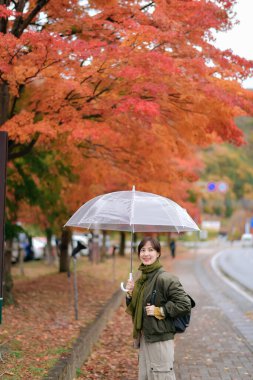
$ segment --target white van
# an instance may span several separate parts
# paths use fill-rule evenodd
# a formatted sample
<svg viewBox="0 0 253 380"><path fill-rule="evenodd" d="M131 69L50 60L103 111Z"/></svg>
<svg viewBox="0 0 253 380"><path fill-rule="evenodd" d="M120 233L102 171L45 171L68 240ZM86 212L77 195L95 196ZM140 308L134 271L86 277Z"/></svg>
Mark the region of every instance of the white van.
<svg viewBox="0 0 253 380"><path fill-rule="evenodd" d="M242 246L245 247L252 247L253 245L253 235L248 233L244 233L246 234L243 234L241 238Z"/></svg>

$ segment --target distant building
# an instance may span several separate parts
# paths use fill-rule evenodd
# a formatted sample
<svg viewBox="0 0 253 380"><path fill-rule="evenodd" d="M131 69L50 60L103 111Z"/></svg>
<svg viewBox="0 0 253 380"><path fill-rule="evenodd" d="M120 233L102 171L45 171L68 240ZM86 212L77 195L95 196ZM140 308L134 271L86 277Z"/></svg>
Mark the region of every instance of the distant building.
<svg viewBox="0 0 253 380"><path fill-rule="evenodd" d="M205 230L220 231L221 223L220 221L216 220L203 220L201 224L201 229Z"/></svg>

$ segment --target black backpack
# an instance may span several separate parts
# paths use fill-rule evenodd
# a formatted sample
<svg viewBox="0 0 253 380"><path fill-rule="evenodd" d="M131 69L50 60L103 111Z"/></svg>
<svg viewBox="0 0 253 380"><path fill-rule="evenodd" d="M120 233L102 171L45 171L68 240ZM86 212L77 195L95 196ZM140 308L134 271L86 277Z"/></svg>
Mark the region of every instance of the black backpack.
<svg viewBox="0 0 253 380"><path fill-rule="evenodd" d="M173 320L176 331L176 333L181 333L185 332L186 328L190 325L191 310L188 314L174 318ZM156 290L153 290L150 301L151 305L154 305L155 303L156 294ZM194 308L196 304L195 302L190 295L187 294L191 302L191 308ZM159 276L160 272L157 277L155 281L155 287Z"/></svg>
<svg viewBox="0 0 253 380"><path fill-rule="evenodd" d="M174 319L174 323L176 331L176 333L181 333L185 332L186 328L189 326L190 322L191 312L189 312L189 313L183 316L178 317ZM195 307L195 301L187 294L190 299L191 303L191 308Z"/></svg>

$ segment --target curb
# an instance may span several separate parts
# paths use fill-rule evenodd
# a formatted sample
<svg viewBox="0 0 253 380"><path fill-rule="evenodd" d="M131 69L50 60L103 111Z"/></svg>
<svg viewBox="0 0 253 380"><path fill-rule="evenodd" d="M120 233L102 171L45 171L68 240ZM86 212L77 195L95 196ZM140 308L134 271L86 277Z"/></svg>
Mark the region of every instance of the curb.
<svg viewBox="0 0 253 380"><path fill-rule="evenodd" d="M239 290L247 294L251 299L252 301L253 294L253 290L248 287L244 285L238 280L234 277L226 270L222 267L224 266L218 264L218 267L220 271L223 275L224 276L231 282L235 284Z"/></svg>
<svg viewBox="0 0 253 380"><path fill-rule="evenodd" d="M53 368L51 368L48 373L42 380L73 380L76 376L76 370L81 367L83 363L87 360L92 350L93 345L97 342L100 335L102 331L105 327L110 317L113 313L120 305L122 301L124 293L118 289L97 316L95 320L87 326L80 329L80 333L68 355L68 356L60 358Z"/></svg>
<svg viewBox="0 0 253 380"><path fill-rule="evenodd" d="M211 263L214 270L219 276L223 278L223 282L224 281L238 292L248 299L249 301L253 302L253 290L240 282L237 278L236 278L224 267L223 263L219 260L219 256L224 252L222 251L221 251L215 255L212 260Z"/></svg>

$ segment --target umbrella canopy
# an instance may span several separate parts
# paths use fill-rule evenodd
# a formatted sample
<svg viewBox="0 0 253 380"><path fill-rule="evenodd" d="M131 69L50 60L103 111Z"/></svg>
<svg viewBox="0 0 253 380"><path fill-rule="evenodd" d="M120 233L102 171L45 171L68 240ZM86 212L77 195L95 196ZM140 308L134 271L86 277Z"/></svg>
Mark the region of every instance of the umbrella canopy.
<svg viewBox="0 0 253 380"><path fill-rule="evenodd" d="M186 210L170 199L151 193L136 191L133 187L133 191L122 191L105 194L94 198L86 203L78 209L75 213L67 222L64 226L92 229L112 230L136 232L175 232L198 231L199 229L197 225L188 214Z"/></svg>
<svg viewBox="0 0 253 380"><path fill-rule="evenodd" d="M186 210L170 199L151 193L135 191L134 185L132 191L122 191L105 194L92 199L79 208L71 218L67 222L64 226L101 230L131 231L131 245L130 268L129 279L133 278L132 270L133 266L133 232L176 232L197 231L200 229L188 214ZM120 289L127 291L122 281Z"/></svg>

